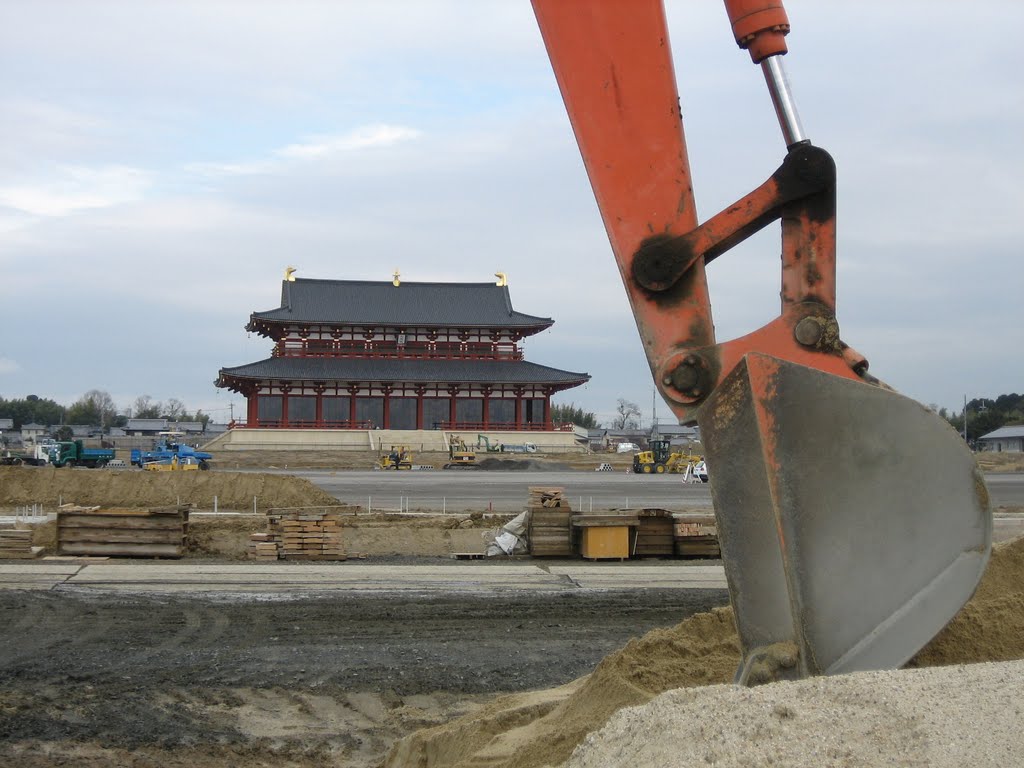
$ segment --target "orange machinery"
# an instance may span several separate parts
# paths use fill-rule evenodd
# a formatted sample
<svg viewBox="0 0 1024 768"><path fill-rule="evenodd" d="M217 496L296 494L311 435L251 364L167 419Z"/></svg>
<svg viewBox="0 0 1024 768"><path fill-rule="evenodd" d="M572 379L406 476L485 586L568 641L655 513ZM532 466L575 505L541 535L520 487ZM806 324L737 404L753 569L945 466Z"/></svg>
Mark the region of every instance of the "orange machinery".
<svg viewBox="0 0 1024 768"><path fill-rule="evenodd" d="M836 166L829 154L805 137L782 65L790 23L779 0L725 0L735 40L763 70L782 130L787 154L764 183L703 223L698 222L665 13L660 0L533 0L534 10L590 178L657 388L682 423L698 422L714 476L711 483L723 558L743 651L739 682L900 666L939 631L973 593L990 553L991 517L983 481L968 448L941 418L869 376L867 359L841 341L836 314ZM745 337L725 341L716 340L705 269L737 243L776 221L781 222L781 309L778 317Z"/></svg>

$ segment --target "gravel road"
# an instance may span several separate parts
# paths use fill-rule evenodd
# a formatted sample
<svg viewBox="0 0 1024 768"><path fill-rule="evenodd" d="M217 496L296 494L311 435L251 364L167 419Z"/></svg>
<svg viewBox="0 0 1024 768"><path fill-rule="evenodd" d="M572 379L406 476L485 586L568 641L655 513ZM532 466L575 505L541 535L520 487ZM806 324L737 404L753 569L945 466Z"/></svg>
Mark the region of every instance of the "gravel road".
<svg viewBox="0 0 1024 768"><path fill-rule="evenodd" d="M589 594L494 597L338 596L267 601L37 592L0 593L0 745L0 754L20 765L47 765L27 758L56 748L64 754L75 744L101 745L103 750L163 749L157 763L173 764L175 750L190 750L182 764L222 765L210 756L225 745L251 746L260 740L246 721L255 691L275 699L264 703L281 719L289 714L283 699L349 701L356 695L371 695L375 708L398 708L423 696L476 699L482 694L538 688L563 683L589 671L606 654L653 627L673 625L687 615L728 602L722 590L645 590ZM279 733L270 754L288 755L292 765L320 764L293 760L298 755L329 753L332 759L360 747L366 763L351 759L345 765L372 764L401 732L386 733L380 714L367 720L365 734L351 717L344 728L320 735Z"/></svg>

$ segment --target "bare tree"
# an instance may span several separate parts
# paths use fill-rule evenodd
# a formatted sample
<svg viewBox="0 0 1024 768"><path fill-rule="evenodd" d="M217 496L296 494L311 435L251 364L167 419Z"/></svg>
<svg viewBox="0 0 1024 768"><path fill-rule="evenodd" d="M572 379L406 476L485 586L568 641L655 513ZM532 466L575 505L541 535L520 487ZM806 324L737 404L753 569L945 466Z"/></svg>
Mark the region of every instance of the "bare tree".
<svg viewBox="0 0 1024 768"><path fill-rule="evenodd" d="M75 403L69 408L67 414L69 423L78 424L97 424L103 427L109 426L117 414L117 409L110 394L105 391L94 389L88 391Z"/></svg>
<svg viewBox="0 0 1024 768"><path fill-rule="evenodd" d="M638 424L637 419L641 413L639 406L635 403L628 401L621 397L617 401L616 413L619 414L614 418L613 427L617 429L629 429L636 428Z"/></svg>
<svg viewBox="0 0 1024 768"><path fill-rule="evenodd" d="M188 412L183 402L176 398L170 398L166 404L163 415L168 418L177 421L183 420L188 416Z"/></svg>
<svg viewBox="0 0 1024 768"><path fill-rule="evenodd" d="M151 396L147 394L139 396L135 399L133 407L133 414L135 418L158 418L163 407L161 402L152 400Z"/></svg>

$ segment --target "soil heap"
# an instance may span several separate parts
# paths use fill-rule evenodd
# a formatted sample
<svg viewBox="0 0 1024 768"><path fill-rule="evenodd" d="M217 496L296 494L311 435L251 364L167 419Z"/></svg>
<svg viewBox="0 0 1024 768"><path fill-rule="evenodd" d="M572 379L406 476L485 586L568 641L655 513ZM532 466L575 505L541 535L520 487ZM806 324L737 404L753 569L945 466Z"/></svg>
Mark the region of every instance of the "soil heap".
<svg viewBox="0 0 1024 768"><path fill-rule="evenodd" d="M740 660L740 649L730 607L693 616L670 629L656 629L605 658L592 674L555 689L502 697L476 712L447 724L417 732L395 745L385 764L387 768L468 768L483 765L493 768L536 768L562 765L588 734L602 727L617 710L644 704L667 690L729 683ZM947 627L909 663L911 667L1010 661L1024 658L1024 537L996 547L977 593ZM626 764L606 755L579 766ZM813 685L828 686L843 677L816 680ZM686 700L685 694L676 694L676 699Z"/></svg>
<svg viewBox="0 0 1024 768"><path fill-rule="evenodd" d="M135 470L73 470L65 468L0 467L0 508L38 503L55 507L59 502L110 507L148 507L190 503L199 508L212 508L215 495L221 509L252 510L255 497L259 508L330 505L338 504L337 500L305 479L282 475L241 472L203 471L155 472Z"/></svg>

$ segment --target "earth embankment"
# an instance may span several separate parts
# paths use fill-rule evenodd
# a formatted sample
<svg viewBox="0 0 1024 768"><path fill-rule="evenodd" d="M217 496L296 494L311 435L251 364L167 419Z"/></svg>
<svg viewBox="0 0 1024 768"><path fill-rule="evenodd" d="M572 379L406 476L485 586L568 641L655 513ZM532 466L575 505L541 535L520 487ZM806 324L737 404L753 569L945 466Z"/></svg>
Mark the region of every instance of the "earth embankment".
<svg viewBox="0 0 1024 768"><path fill-rule="evenodd" d="M188 503L201 508L212 508L214 497L221 509L252 509L255 498L258 508L333 505L339 504L336 499L307 480L284 475L245 472L179 471L153 472L138 470L95 470L46 467L0 467L0 508L39 503L48 506L64 503L113 507L146 507Z"/></svg>

